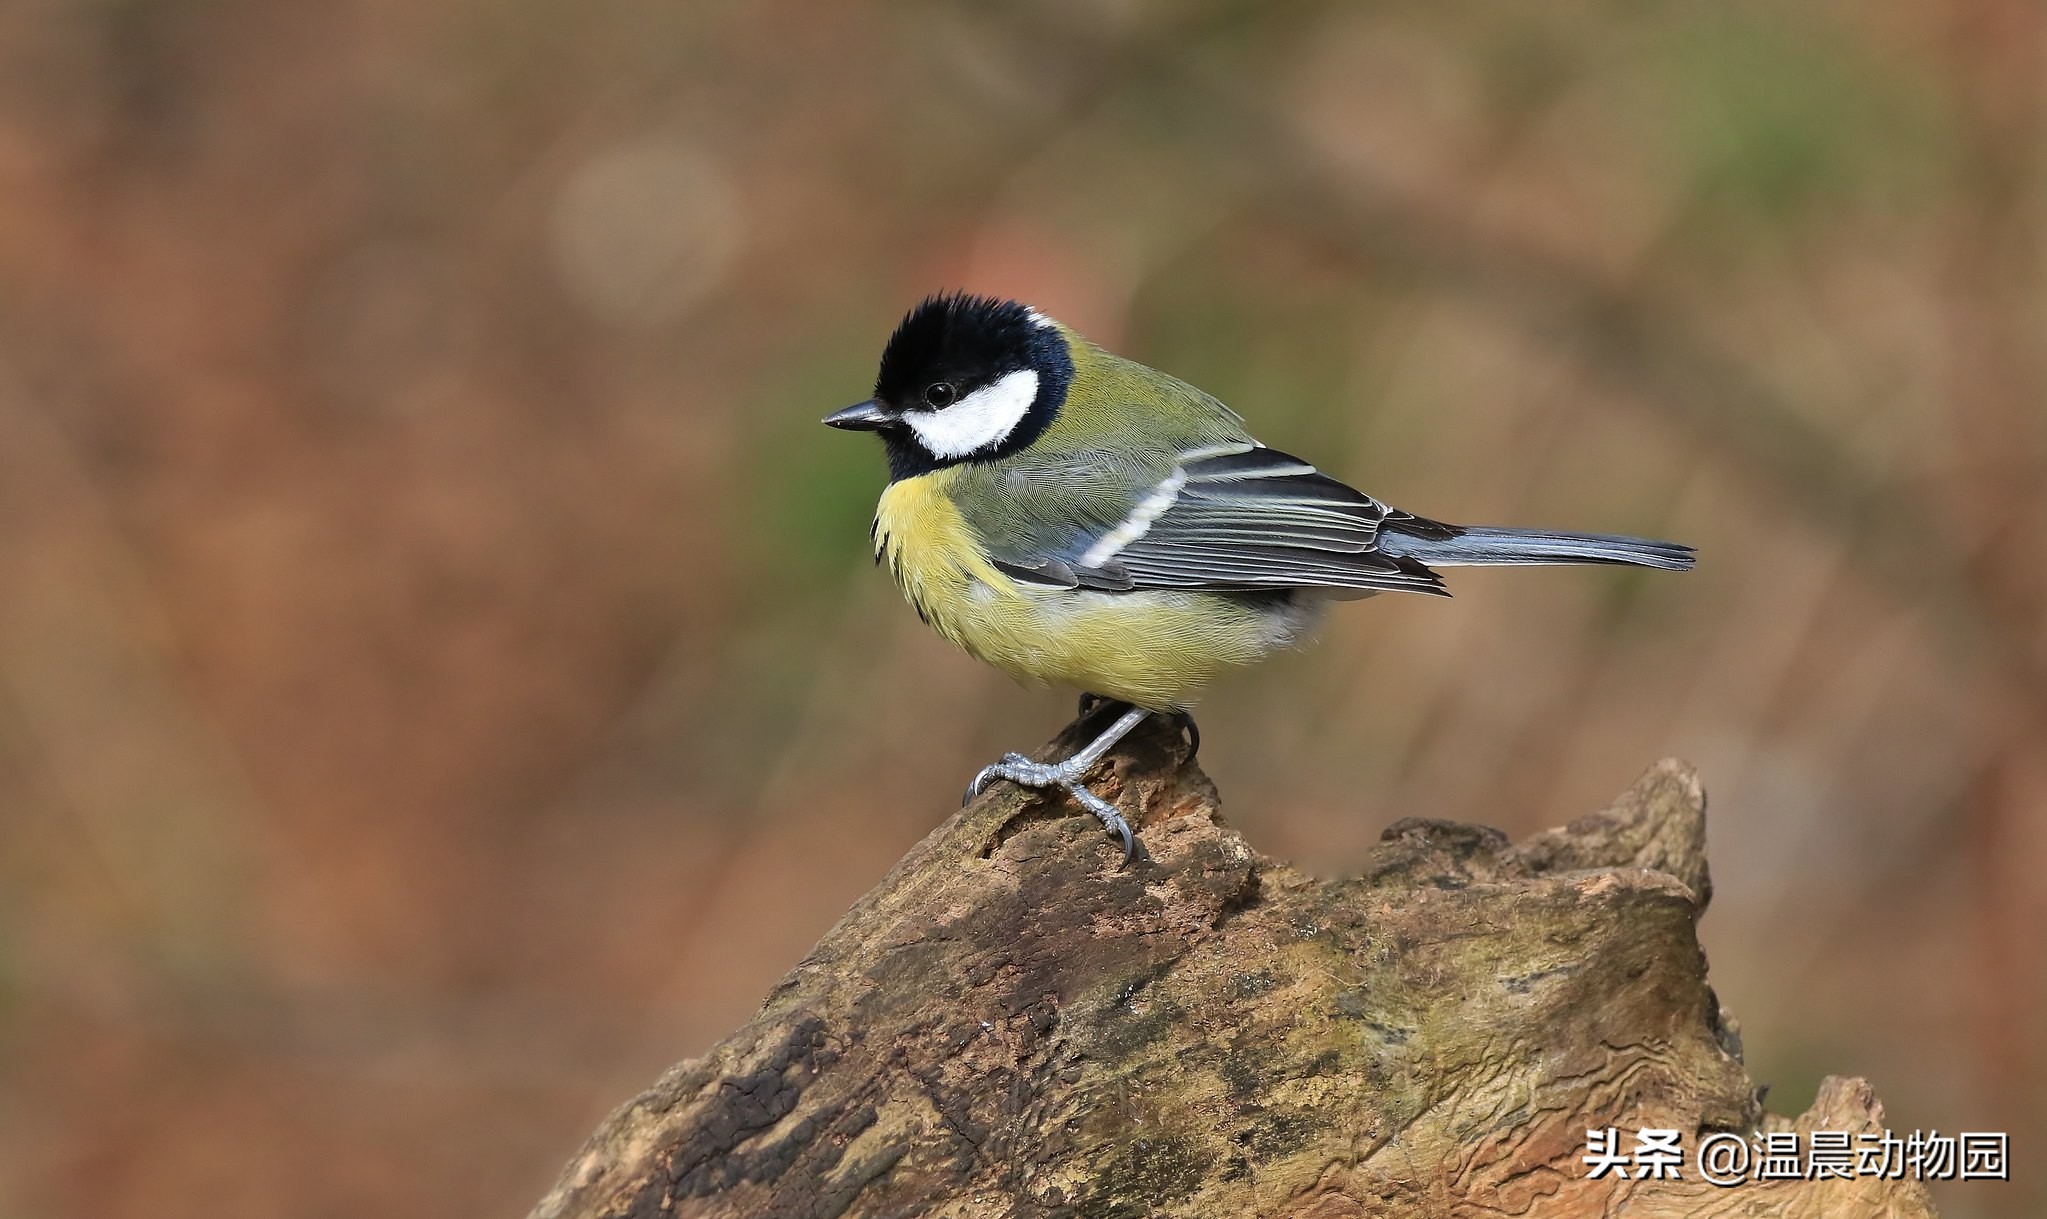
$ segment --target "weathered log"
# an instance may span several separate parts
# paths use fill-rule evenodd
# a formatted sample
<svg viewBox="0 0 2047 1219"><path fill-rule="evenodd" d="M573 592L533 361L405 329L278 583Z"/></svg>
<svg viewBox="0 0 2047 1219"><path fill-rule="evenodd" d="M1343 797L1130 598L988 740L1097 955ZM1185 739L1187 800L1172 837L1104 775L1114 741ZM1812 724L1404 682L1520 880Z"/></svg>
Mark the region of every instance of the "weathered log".
<svg viewBox="0 0 2047 1219"><path fill-rule="evenodd" d="M1410 819L1390 826L1359 877L1324 882L1257 854L1220 819L1215 791L1170 729L1139 732L1098 775L1098 790L1130 815L1146 849L1122 871L1116 844L1067 802L999 785L918 844L771 993L757 1016L703 1057L680 1064L606 1120L533 1213L539 1219L606 1216L911 1216L1133 1219L1143 1216L1882 1216L1932 1215L1921 1186L1900 1180L1766 1181L1721 1188L1699 1180L1689 1152L1707 1132L1792 1128L1762 1113L1732 1021L1711 990L1694 927L1709 897L1702 788L1686 764L1660 762L1609 809L1513 846L1495 829ZM1589 1178L1587 1129L1684 1131L1682 1180ZM1861 1081L1829 1080L1799 1128L1862 1131L1882 1126L1882 1111Z"/></svg>

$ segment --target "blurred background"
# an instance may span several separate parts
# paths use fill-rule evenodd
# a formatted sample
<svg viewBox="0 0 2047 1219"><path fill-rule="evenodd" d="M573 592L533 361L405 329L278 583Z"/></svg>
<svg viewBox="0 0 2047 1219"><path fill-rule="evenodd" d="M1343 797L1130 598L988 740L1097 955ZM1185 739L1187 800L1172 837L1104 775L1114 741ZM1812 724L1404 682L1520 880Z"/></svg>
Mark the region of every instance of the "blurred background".
<svg viewBox="0 0 2047 1219"><path fill-rule="evenodd" d="M2021 0L1355 6L1325 0L965 4L20 0L0 6L0 1217L522 1214L604 1112L729 1029L1002 749L1037 746L1071 715L1069 693L1019 690L926 632L866 557L880 450L816 420L867 393L881 343L904 308L940 287L1016 295L1237 405L1267 441L1430 516L1674 536L1702 549L1692 576L1596 570L1456 573L1456 601L1389 596L1338 609L1318 647L1223 684L1204 707L1205 761L1251 841L1322 875L1344 874L1399 816L1475 819L1520 835L1595 810L1665 753L1704 768L1717 893L1702 934L1774 1110L1799 1112L1826 1071L1870 1076L1898 1129L2009 1131L2019 1183L1940 1189L1949 1217L2039 1214L2047 1101L2047 273L2047 8Z"/></svg>

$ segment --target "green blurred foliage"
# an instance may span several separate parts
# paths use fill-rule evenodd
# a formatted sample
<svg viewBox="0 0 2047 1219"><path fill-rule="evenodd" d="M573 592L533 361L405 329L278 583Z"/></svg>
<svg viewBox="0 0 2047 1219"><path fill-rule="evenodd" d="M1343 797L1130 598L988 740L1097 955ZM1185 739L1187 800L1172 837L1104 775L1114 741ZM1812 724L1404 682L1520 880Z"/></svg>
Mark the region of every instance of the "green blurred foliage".
<svg viewBox="0 0 2047 1219"><path fill-rule="evenodd" d="M1698 200L1724 217L1727 251L1738 252L1743 225L1828 224L1841 207L1933 205L1955 138L1926 82L1900 70L1898 61L1877 62L1872 48L1778 9L1738 6L1690 12L1679 26L1662 33L1642 69L1660 78L1660 90L1669 100L1671 151L1682 158Z"/></svg>

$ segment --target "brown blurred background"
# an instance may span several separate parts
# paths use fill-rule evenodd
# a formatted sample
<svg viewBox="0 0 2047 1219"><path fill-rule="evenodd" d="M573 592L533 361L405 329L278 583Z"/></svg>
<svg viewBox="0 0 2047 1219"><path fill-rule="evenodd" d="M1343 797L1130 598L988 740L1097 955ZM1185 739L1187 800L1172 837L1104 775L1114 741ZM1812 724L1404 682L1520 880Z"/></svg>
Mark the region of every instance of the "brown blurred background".
<svg viewBox="0 0 2047 1219"><path fill-rule="evenodd" d="M2047 1123L2047 364L2046 8L2023 0L1475 5L1045 0L1037 5L19 0L0 6L0 1219L521 1214L604 1110L734 1026L841 911L943 815L973 768L1064 723L1070 694L1019 690L925 632L865 556L880 453L815 421L866 392L881 342L904 307L941 286L1015 294L1238 405L1262 435L1404 507L1453 519L1654 533L1702 548L1690 577L1589 570L1457 573L1455 602L1386 596L1335 615L1318 648L1223 685L1203 710L1207 764L1253 842L1324 874L1353 868L1387 822L1411 815L1483 820L1519 835L1599 806L1660 754L1689 756L1707 776L1717 897L1702 932L1773 1108L1795 1113L1828 1070L1872 1077L1896 1127L2010 1131L2019 1184L1941 1190L1949 1217L2038 1214Z"/></svg>

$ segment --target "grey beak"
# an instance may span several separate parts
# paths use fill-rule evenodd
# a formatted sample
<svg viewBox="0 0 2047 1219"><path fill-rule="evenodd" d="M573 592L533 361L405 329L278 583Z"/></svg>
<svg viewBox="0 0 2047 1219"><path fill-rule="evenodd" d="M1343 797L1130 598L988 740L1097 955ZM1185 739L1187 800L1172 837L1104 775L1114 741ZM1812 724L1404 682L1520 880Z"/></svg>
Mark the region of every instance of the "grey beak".
<svg viewBox="0 0 2047 1219"><path fill-rule="evenodd" d="M871 399L841 409L825 417L822 422L832 427L850 430L879 430L895 421L894 416L877 401Z"/></svg>

